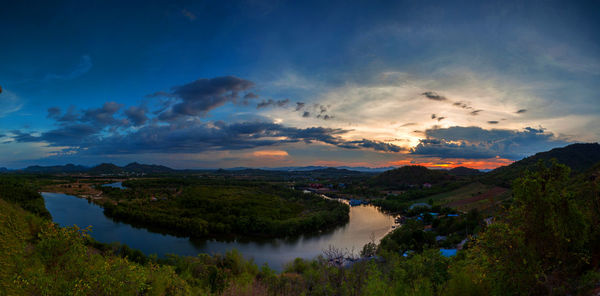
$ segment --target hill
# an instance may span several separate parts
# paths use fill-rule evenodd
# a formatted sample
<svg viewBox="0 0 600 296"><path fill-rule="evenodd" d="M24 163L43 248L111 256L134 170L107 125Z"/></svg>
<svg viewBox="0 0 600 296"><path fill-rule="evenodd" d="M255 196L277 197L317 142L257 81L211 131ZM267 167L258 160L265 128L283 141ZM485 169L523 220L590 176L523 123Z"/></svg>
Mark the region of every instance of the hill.
<svg viewBox="0 0 600 296"><path fill-rule="evenodd" d="M89 168L84 166L71 164L66 165L46 166L41 166L37 165L28 167L22 170L28 173L40 173L44 174L48 173L52 174L63 173L78 173L87 171Z"/></svg>
<svg viewBox="0 0 600 296"><path fill-rule="evenodd" d="M459 176L472 176L481 174L481 171L474 169L461 166L449 170L448 172L452 175Z"/></svg>
<svg viewBox="0 0 600 296"><path fill-rule="evenodd" d="M414 166L406 166L384 172L376 176L374 180L376 185L399 187L404 187L412 185L421 185L425 183L429 183L434 184L455 178L446 171L438 170L431 170L422 166L412 165Z"/></svg>
<svg viewBox="0 0 600 296"><path fill-rule="evenodd" d="M160 165L154 165L140 164L136 162L133 162L123 167L124 170L128 172L139 173L154 174L167 173L173 172L174 170L168 167Z"/></svg>
<svg viewBox="0 0 600 296"><path fill-rule="evenodd" d="M490 172L486 173L483 179L486 183L492 183L505 186L510 186L511 181L521 176L525 171L533 169L537 165L538 161L542 160L548 165L551 159L556 159L559 163L564 164L570 167L574 173L582 173L589 169L600 161L600 144L596 143L579 143L570 145L560 148L556 148L545 152L541 152L529 157L525 158L510 165L498 168Z"/></svg>
<svg viewBox="0 0 600 296"><path fill-rule="evenodd" d="M126 171L122 168L113 164L109 163L103 163L99 165L92 168L88 171L89 174L96 175L107 175L120 174L125 172Z"/></svg>

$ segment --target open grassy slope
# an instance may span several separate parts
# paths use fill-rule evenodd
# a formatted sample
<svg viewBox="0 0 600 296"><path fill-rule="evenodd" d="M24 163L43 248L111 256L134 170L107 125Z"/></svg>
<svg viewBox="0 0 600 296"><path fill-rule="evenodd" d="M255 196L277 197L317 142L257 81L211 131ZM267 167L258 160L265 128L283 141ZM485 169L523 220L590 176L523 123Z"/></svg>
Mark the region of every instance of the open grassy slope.
<svg viewBox="0 0 600 296"><path fill-rule="evenodd" d="M416 200L413 202L423 202L427 203L429 200L433 200L434 204L437 204L458 209L467 213L470 209L476 208L482 212L489 212L493 211L493 206L510 197L510 190L505 188L478 182L474 182L454 190L437 194Z"/></svg>

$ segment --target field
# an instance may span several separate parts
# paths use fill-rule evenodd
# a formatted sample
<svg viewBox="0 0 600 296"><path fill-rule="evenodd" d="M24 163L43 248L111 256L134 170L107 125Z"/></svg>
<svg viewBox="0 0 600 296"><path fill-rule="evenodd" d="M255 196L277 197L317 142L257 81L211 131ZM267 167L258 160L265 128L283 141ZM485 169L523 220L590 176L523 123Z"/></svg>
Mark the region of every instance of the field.
<svg viewBox="0 0 600 296"><path fill-rule="evenodd" d="M478 182L474 182L454 190L419 199L414 201L415 203L422 202L426 203L430 200L433 200L434 204L455 208L461 211L466 212L475 208L482 212L489 213L494 212L494 207L504 200L510 198L511 192L509 189L492 185L483 184Z"/></svg>

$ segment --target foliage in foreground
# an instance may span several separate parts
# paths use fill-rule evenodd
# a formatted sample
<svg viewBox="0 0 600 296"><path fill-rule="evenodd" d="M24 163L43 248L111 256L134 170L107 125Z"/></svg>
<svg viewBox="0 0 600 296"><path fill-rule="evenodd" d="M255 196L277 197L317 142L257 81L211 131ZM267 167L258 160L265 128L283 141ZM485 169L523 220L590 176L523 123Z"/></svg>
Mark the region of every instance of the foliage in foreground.
<svg viewBox="0 0 600 296"><path fill-rule="evenodd" d="M0 200L0 267L0 295L134 295L138 294L153 295L186 295L190 287L177 276L172 267L150 263L143 266L133 263L126 259L115 256L102 256L86 245L87 234L76 228L62 228L49 221L25 212L21 209Z"/></svg>
<svg viewBox="0 0 600 296"><path fill-rule="evenodd" d="M444 258L437 249L425 249L405 258L392 245L380 249L379 256L344 267L332 266L324 256L313 260L297 259L290 263L282 273L277 274L266 266L260 267L242 258L238 252L230 252L222 256L170 257L163 259L149 258L123 248L116 250L93 248L86 237L78 229L59 228L0 200L0 222L1 256L0 263L0 294L43 294L50 295L105 294L128 295L132 294L263 295L565 295L588 295L600 286L600 203L598 170L585 178L572 178L567 167L554 163L549 169L541 165L535 173L529 173L514 182L514 202L502 217L496 217L494 223L479 233L470 245L453 258Z"/></svg>

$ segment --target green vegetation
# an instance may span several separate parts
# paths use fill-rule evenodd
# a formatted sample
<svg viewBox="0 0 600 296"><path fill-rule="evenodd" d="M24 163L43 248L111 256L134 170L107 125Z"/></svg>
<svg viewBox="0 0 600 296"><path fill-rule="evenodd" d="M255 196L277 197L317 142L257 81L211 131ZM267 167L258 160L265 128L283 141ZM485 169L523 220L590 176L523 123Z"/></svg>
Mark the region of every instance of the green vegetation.
<svg viewBox="0 0 600 296"><path fill-rule="evenodd" d="M422 187L420 186L425 183L435 184L454 179L454 176L449 175L447 171L437 170L431 170L421 166L413 165L411 166L406 166L384 172L375 177L375 183L376 185L402 189L407 188L414 186Z"/></svg>
<svg viewBox="0 0 600 296"><path fill-rule="evenodd" d="M24 182L25 178L23 177L18 178L12 177L0 177L0 198L10 202L15 203L22 207L23 209L43 217L50 218L50 214L45 207L44 201L40 194L37 192L31 184L35 182Z"/></svg>
<svg viewBox="0 0 600 296"><path fill-rule="evenodd" d="M189 290L187 284L176 275L172 267L149 264L142 266L116 256L103 256L95 252L86 245L87 234L76 228L61 228L49 221L26 212L16 206L0 199L0 272L0 295L133 295L137 294L152 295L187 295Z"/></svg>
<svg viewBox="0 0 600 296"><path fill-rule="evenodd" d="M512 201L487 225L475 209L459 217L443 217L435 219L424 210L413 210L412 214L423 213L422 221L410 220L384 238L377 247L372 242L362 250L365 257L358 260L347 260L342 267L334 259L348 255L338 250L332 250L313 260L291 259L282 273L276 273L267 266L259 267L235 251L213 256L203 254L195 257L169 256L165 258L148 257L125 246L100 244L91 240L86 231L75 228L61 228L48 221L42 198L34 190L45 180L0 177L0 295L582 295L590 295L600 287L600 162L577 175L564 165L540 161L511 183ZM135 208L137 202L150 212L160 213L160 207L172 207L176 211L201 211L205 217L212 209L223 213L234 210L229 205L252 209L239 215L257 213L278 221L287 221L296 217L310 217L319 212L312 208L312 195L297 194L280 186L264 183L216 179L176 178L136 180L126 183L131 189L123 190L105 189L112 201ZM463 185L455 188L425 189L427 195L416 198L420 193L408 191L413 201L426 198L436 203L460 195L462 200L489 187L485 184ZM441 255L438 248L452 246L465 235L470 235L470 239L456 257L446 258ZM431 210L443 214L453 210L443 209L438 205ZM279 202L283 204L276 211L266 208ZM424 231L424 225L432 223L433 231ZM157 194L158 201L151 201L148 194ZM435 240L438 235L448 236L443 242ZM240 227L235 222L228 227Z"/></svg>
<svg viewBox="0 0 600 296"><path fill-rule="evenodd" d="M464 212L467 212L473 209L476 209L481 212L489 214L493 214L495 209L499 207L501 202L509 199L511 195L511 191L505 188L495 186L478 182L473 182L453 190L432 195L412 201L414 203L426 203L432 201L434 204L454 208Z"/></svg>
<svg viewBox="0 0 600 296"><path fill-rule="evenodd" d="M566 165L571 169L573 173L583 173L596 163L600 162L600 144L596 143L588 144L573 144L565 147L552 149L552 150L538 153L532 156L525 158L510 165L498 168L486 174L482 177L482 181L490 184L494 184L505 187L509 187L513 180L524 176L525 172L536 168L538 162L543 161L545 165L549 165L553 158L560 163Z"/></svg>
<svg viewBox="0 0 600 296"><path fill-rule="evenodd" d="M171 179L167 186L162 179L132 181L125 183L132 188L124 190L109 188L101 188L118 203L104 202L105 213L109 216L140 225L165 230L171 233L197 237L216 236L232 234L247 236L290 236L317 231L347 222L349 209L347 205L312 194L307 194L278 185L256 182L229 182L214 180Z"/></svg>
<svg viewBox="0 0 600 296"><path fill-rule="evenodd" d="M430 188L418 189L410 189L399 195L393 196L388 196L384 198L373 200L373 204L387 211L396 212L405 211L411 204L425 200L429 203L430 197L457 189L466 184L466 181L455 181L453 182L446 182Z"/></svg>

